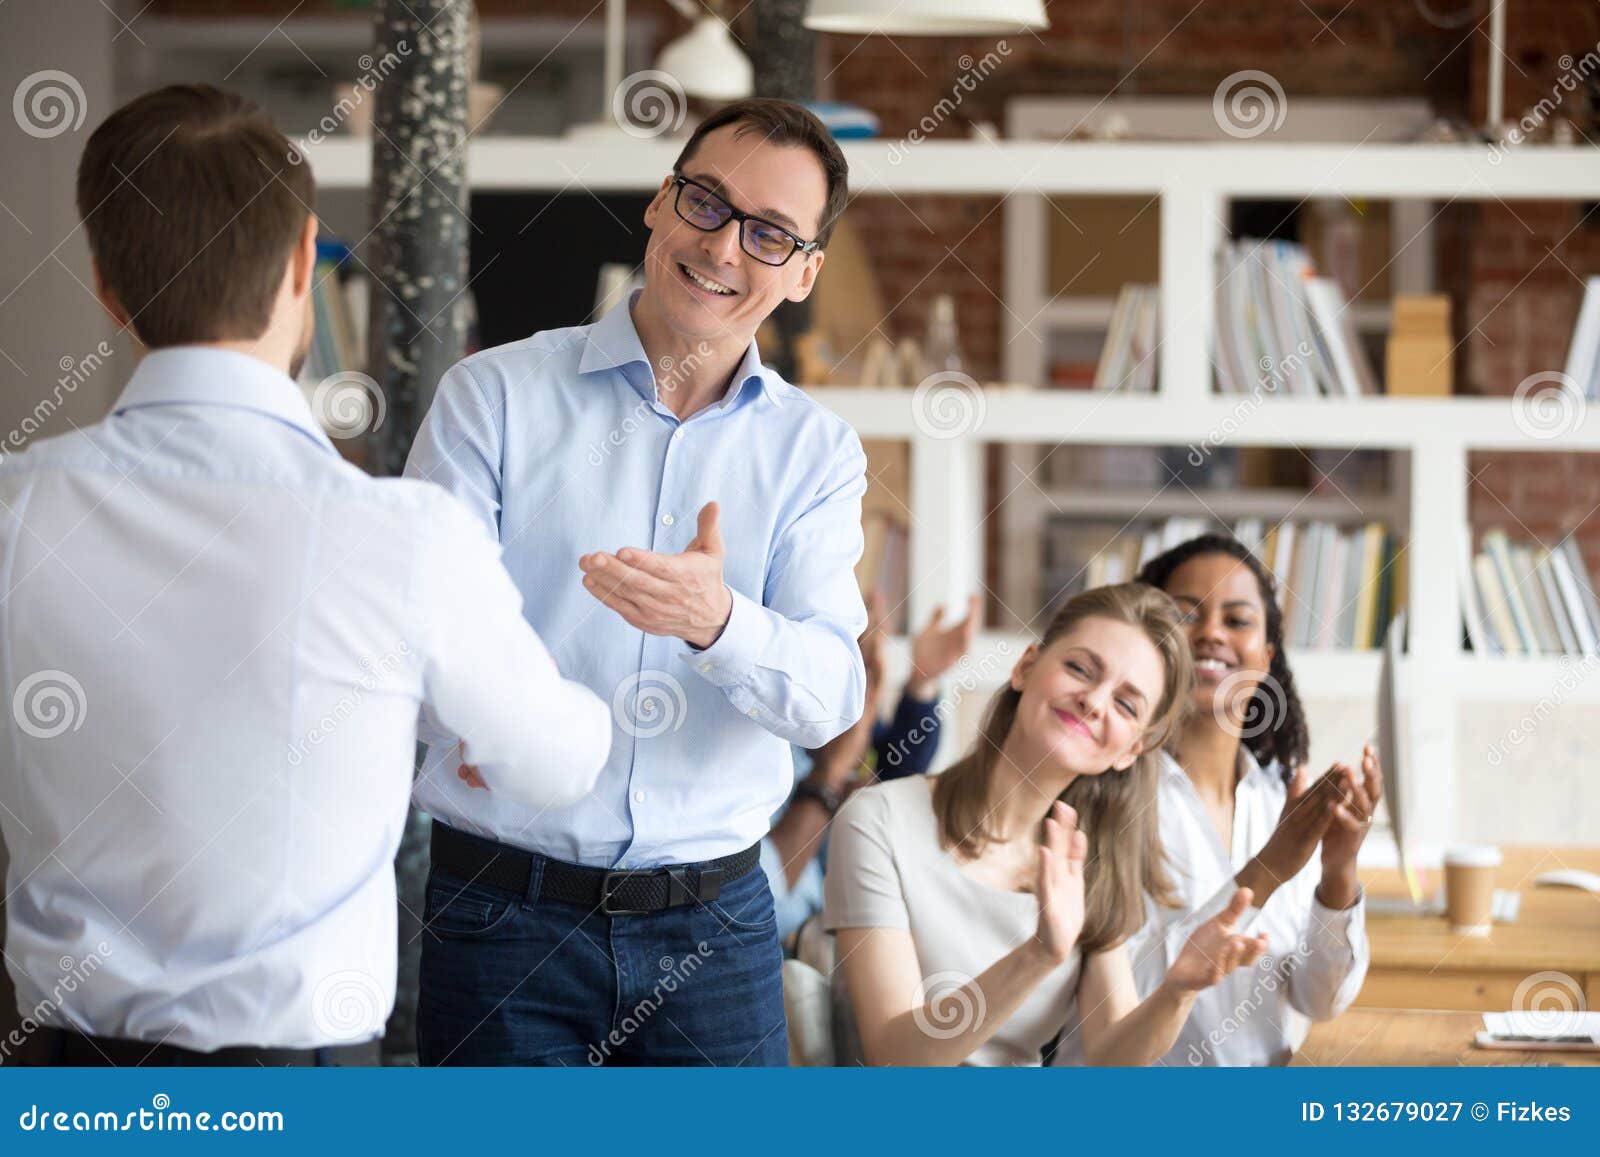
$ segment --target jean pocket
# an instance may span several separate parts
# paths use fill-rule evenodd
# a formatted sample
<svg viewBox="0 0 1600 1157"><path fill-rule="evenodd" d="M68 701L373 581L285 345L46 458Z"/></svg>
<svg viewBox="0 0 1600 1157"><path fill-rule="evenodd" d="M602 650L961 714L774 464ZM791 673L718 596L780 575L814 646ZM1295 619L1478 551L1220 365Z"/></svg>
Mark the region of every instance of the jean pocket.
<svg viewBox="0 0 1600 1157"><path fill-rule="evenodd" d="M777 921L775 906L770 892L763 879L760 891L752 890L748 896L707 901L705 907L709 913L729 930L751 933L764 933L775 929Z"/></svg>
<svg viewBox="0 0 1600 1157"><path fill-rule="evenodd" d="M467 938L494 934L513 917L518 906L516 900L507 895L495 893L484 887L443 882L430 882L427 892L424 919L427 930L442 937Z"/></svg>

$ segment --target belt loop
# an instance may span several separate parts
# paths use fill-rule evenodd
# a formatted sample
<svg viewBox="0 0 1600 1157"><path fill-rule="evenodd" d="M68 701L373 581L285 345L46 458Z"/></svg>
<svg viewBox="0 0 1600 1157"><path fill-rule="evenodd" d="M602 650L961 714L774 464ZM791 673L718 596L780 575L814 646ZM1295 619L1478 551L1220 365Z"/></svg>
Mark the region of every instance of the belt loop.
<svg viewBox="0 0 1600 1157"><path fill-rule="evenodd" d="M527 890L523 900L524 907L532 907L537 904L542 882L542 877L547 858L541 854L534 852L530 852L530 866Z"/></svg>

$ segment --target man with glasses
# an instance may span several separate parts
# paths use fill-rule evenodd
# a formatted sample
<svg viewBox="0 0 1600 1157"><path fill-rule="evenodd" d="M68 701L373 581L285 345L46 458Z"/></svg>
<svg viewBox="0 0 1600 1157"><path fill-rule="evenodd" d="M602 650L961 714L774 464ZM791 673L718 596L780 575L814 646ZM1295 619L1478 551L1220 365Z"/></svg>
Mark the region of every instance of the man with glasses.
<svg viewBox="0 0 1600 1157"><path fill-rule="evenodd" d="M495 531L530 618L565 672L613 704L613 752L592 793L571 807L537 810L480 789L449 735L434 732L415 802L435 818L417 1022L423 1064L784 1064L787 1056L775 915L758 844L793 783L791 746L819 748L862 715L866 676L856 640L867 619L852 569L861 555L865 456L851 428L761 364L753 334L780 302L806 298L823 263L825 243L848 198L846 160L822 124L798 104L758 98L727 105L698 126L646 211L645 287L592 325L551 331L465 359L443 378L406 472L446 485Z"/></svg>

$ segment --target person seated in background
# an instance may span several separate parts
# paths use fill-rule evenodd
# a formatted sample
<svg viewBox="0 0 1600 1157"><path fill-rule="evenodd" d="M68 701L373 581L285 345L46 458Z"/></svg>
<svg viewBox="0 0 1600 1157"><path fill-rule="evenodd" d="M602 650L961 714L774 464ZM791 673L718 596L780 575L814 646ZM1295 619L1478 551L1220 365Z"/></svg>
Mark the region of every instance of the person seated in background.
<svg viewBox="0 0 1600 1157"><path fill-rule="evenodd" d="M946 627L941 606L911 642L911 673L889 721L880 720L876 709L883 680L886 611L883 596L875 592L867 598L869 625L859 640L867 676L866 711L853 727L814 752L795 748L796 787L787 804L775 815L771 832L761 843L761 862L774 896L780 938L788 944L807 920L822 912L827 827L848 794L863 783L926 774L937 752L941 723L937 710L938 682L970 649L979 620L980 598L971 595L965 619Z"/></svg>
<svg viewBox="0 0 1600 1157"><path fill-rule="evenodd" d="M1126 584L1094 589L1070 599L1052 619L1041 641L1028 647L991 703L973 751L942 774L874 785L854 793L836 819L826 883L826 926L838 934L835 990L852 1015L839 1017L838 1061L900 1065L1035 1065L1077 1008L1090 1063L1147 1064L1169 1051L1199 991L1257 960L1266 943L1233 931L1252 894L1239 887L1226 908L1195 929L1156 989L1140 1002L1124 942L1141 925L1145 893L1167 897L1154 809L1159 749L1189 701L1192 670L1180 613L1169 597L1146 585Z"/></svg>
<svg viewBox="0 0 1600 1157"><path fill-rule="evenodd" d="M1168 592L1182 609L1196 669L1191 713L1160 755L1159 798L1160 833L1181 903L1178 909L1149 908L1150 922L1130 944L1141 992L1153 991L1192 927L1221 909L1240 885L1253 893L1252 930L1266 936L1273 968L1235 974L1201 995L1164 1063L1176 1065L1259 1065L1287 1063L1312 1020L1330 1020L1350 1006L1361 987L1370 960L1356 859L1383 791L1383 772L1370 745L1363 750L1360 773L1339 762L1312 783L1307 778L1308 729L1284 648L1282 615L1268 570L1245 546L1230 538L1207 534L1179 545L1145 565L1138 578Z"/></svg>

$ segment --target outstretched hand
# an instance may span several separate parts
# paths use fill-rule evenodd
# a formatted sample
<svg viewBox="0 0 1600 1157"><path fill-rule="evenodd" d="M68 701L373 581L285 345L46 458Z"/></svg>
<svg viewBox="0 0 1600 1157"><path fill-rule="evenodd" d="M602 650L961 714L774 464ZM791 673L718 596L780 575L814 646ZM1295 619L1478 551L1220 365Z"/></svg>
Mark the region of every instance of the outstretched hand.
<svg viewBox="0 0 1600 1157"><path fill-rule="evenodd" d="M677 637L702 650L714 644L731 616L732 595L722 579L725 548L718 523L718 504L710 501L699 511L696 536L680 554L663 554L628 546L615 553L595 552L579 557L585 590L633 626L650 634Z"/></svg>

